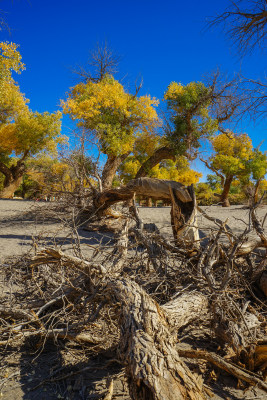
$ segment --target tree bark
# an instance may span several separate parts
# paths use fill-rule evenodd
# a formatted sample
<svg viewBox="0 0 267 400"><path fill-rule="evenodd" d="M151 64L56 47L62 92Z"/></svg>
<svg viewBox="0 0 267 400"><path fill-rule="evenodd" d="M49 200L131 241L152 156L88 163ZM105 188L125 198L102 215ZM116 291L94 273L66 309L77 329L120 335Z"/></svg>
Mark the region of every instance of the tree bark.
<svg viewBox="0 0 267 400"><path fill-rule="evenodd" d="M209 305L208 298L200 293L185 293L168 302L161 306L164 311L168 317L170 325L174 326L177 331L197 319L204 318L207 320L207 317L209 313Z"/></svg>
<svg viewBox="0 0 267 400"><path fill-rule="evenodd" d="M257 180L255 187L254 198L254 203L257 203L258 199L259 189L261 181L261 179Z"/></svg>
<svg viewBox="0 0 267 400"><path fill-rule="evenodd" d="M221 202L223 207L229 207L230 205L229 199L228 197L231 186L232 180L233 180L233 176L231 175L229 176L227 176L224 183L223 191L220 197L220 202Z"/></svg>
<svg viewBox="0 0 267 400"><path fill-rule="evenodd" d="M9 169L4 163L0 162L0 172L4 174L5 178L4 183L4 187L2 191L0 193L0 198L13 198L14 193L19 187L22 182L23 176L25 172L26 168L24 162L21 160L19 160L16 165L12 165Z"/></svg>
<svg viewBox="0 0 267 400"><path fill-rule="evenodd" d="M199 235L197 221L197 205L193 185L190 185L187 189L193 201L184 203L180 200L179 195L175 189L171 188L169 189L170 193L171 203L171 222L173 233L174 239L178 245L180 239L182 235L184 240L189 240L189 243L196 242L196 245L199 246Z"/></svg>
<svg viewBox="0 0 267 400"><path fill-rule="evenodd" d="M113 180L115 175L118 168L124 160L128 157L129 153L129 152L125 154L120 156L108 155L108 158L103 169L102 176L102 184L103 190L110 189L112 186Z"/></svg>
<svg viewBox="0 0 267 400"><path fill-rule="evenodd" d="M109 291L112 295L113 299L121 304L122 308L121 331L121 336L119 348L119 354L125 365L129 383L130 394L133 400L182 400L186 399L197 400L201 400L206 399L202 386L181 359L176 348L177 338L172 335L164 310L136 283L126 278L119 280L112 280L108 285Z"/></svg>
<svg viewBox="0 0 267 400"><path fill-rule="evenodd" d="M145 161L140 168L137 173L135 177L135 179L143 177L148 175L148 172L160 162L165 159L170 159L174 161L175 161L175 153L173 149L168 147L162 147L154 152L154 154Z"/></svg>
<svg viewBox="0 0 267 400"><path fill-rule="evenodd" d="M188 187L180 183L173 181L156 179L154 178L140 178L129 181L127 185L119 188L104 190L103 193L99 193L98 197L95 200L95 204L97 208L101 207L106 208L110 207L111 205L121 201L125 201L131 199L134 194L146 197L150 197L158 199L166 199L170 200L170 194L169 189L170 187L175 190L176 197L179 198L182 203L192 202L192 198L188 191Z"/></svg>

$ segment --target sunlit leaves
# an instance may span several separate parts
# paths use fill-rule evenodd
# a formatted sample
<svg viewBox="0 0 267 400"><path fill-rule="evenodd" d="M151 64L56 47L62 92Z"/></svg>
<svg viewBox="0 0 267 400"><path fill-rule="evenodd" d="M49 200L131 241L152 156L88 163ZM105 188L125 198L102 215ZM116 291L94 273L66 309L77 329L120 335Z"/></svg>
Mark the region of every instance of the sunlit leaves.
<svg viewBox="0 0 267 400"><path fill-rule="evenodd" d="M158 123L158 119L156 111L154 107L158 104L157 100L148 96L137 97L126 92L123 86L110 75L106 75L100 82L94 82L90 81L76 85L71 91L66 102L62 102L63 111L71 116L72 119L77 120L79 126L82 126L95 133L100 142L102 151L106 154L120 155L132 151L135 140L139 132L153 132L153 130Z"/></svg>
<svg viewBox="0 0 267 400"><path fill-rule="evenodd" d="M256 181L264 179L265 176L267 172L267 156L266 152L262 152L258 149L255 149L251 158L249 161L248 166L251 171L252 175L252 179L256 180Z"/></svg>
<svg viewBox="0 0 267 400"><path fill-rule="evenodd" d="M212 156L210 160L213 168L227 176L228 175L237 176L241 176L248 173L247 163L249 159L251 159L253 153L252 152L253 148L251 139L247 134L235 135L230 132L226 132L228 133L223 133L212 139L211 143L215 152L215 156Z"/></svg>
<svg viewBox="0 0 267 400"><path fill-rule="evenodd" d="M193 183L197 183L202 175L202 174L198 172L191 169L188 161L184 156L181 156L176 159L176 161L168 160L163 161L151 169L147 174L149 177L161 179L177 181L186 185L190 185ZM120 177L123 181L125 183L134 178L141 165L140 161L135 156L131 156L126 159L125 163L121 166L120 171Z"/></svg>
<svg viewBox="0 0 267 400"><path fill-rule="evenodd" d="M27 101L12 77L12 72L19 72L24 69L24 64L21 63L21 56L17 48L18 46L12 43L10 44L3 41L0 45L0 124L10 122L19 114L24 112L27 107L26 105Z"/></svg>
<svg viewBox="0 0 267 400"><path fill-rule="evenodd" d="M4 42L0 42L0 76L1 80L4 79L11 79L12 70L13 71L20 74L21 70L25 69L25 65L21 62L21 55L17 49L18 49L18 45L13 43Z"/></svg>
<svg viewBox="0 0 267 400"><path fill-rule="evenodd" d="M170 121L172 125L172 129L169 129L167 133L167 138L172 146L175 148L178 154L184 154L187 150L192 151L200 146L200 139L204 137L210 137L215 133L218 128L218 124L216 120L212 119L209 114L209 110L211 103L210 89L200 82L192 82L185 86L179 83L172 82L169 86L163 98L167 101L168 109L170 112Z"/></svg>
<svg viewBox="0 0 267 400"><path fill-rule="evenodd" d="M51 114L47 112L43 113L44 114L28 111L23 114L19 115L13 123L0 125L0 150L10 155L14 153L18 156L27 152L28 155L33 155L45 149L47 151L54 152L57 144L57 138L60 134L61 122L61 113Z"/></svg>

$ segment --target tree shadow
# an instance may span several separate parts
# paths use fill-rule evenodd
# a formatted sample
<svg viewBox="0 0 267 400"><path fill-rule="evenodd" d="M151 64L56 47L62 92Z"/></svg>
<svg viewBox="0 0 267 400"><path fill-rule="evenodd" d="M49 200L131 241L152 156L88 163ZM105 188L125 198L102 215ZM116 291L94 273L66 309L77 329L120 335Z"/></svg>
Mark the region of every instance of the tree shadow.
<svg viewBox="0 0 267 400"><path fill-rule="evenodd" d="M38 340L31 340L26 341L21 350L20 375L20 384L24 400L56 400L60 399L69 400L73 400L102 399L107 390L107 383L110 378L114 378L114 390L113 394L115 399L118 394L119 399L126 400L130 399L126 382L122 375L122 366L112 360L115 354L106 355L101 353L97 356L89 357L87 361L77 361L81 348L76 348L77 352L75 355L75 347L68 353L62 340L56 344L51 341L47 341L41 353L37 353L41 350L35 347L38 346Z"/></svg>

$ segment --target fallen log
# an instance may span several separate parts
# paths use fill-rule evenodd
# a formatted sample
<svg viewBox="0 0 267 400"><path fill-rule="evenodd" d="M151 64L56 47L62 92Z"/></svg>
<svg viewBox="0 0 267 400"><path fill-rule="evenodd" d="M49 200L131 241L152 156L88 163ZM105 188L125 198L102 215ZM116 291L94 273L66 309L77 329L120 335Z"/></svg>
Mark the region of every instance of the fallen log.
<svg viewBox="0 0 267 400"><path fill-rule="evenodd" d="M159 305L137 284L126 278L119 280L111 280L108 285L108 289L114 300L120 303L122 307L121 318L121 337L119 347L119 353L122 360L125 365L128 378L131 397L135 400L182 400L186 399L197 400L206 399L205 390L196 375L192 373L181 359L176 348L176 338L171 334L167 320L164 313Z"/></svg>
<svg viewBox="0 0 267 400"><path fill-rule="evenodd" d="M183 327L187 325L193 321L202 317L207 317L209 310L209 305L208 298L200 293L184 293L170 301L161 306L162 310L167 314L170 325L174 326L177 331Z"/></svg>
<svg viewBox="0 0 267 400"><path fill-rule="evenodd" d="M165 199L170 200L172 205L171 212L171 222L173 230L174 238L177 242L178 237L185 235L190 242L194 241L199 243L199 235L196 221L197 207L193 185L187 186L174 181L149 178L139 178L130 181L126 186L114 189L110 189L98 194L94 202L96 208L101 214L112 216L112 213L108 210L110 206L118 202L131 200L135 195L159 199ZM116 219L118 216L116 213Z"/></svg>

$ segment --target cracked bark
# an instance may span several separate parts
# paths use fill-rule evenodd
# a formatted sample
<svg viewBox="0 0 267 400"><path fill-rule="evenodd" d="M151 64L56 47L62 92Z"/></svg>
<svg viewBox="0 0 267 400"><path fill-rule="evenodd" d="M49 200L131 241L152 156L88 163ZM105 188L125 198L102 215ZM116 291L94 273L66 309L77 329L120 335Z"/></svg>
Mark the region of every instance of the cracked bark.
<svg viewBox="0 0 267 400"><path fill-rule="evenodd" d="M114 300L120 302L122 307L121 318L121 336L119 348L119 353L122 360L126 367L126 373L128 377L131 397L135 400L180 400L184 399L197 400L207 399L201 384L195 375L189 369L181 359L176 348L177 338L171 333L167 315L164 311L139 285L126 278L119 280L113 280L108 284L109 294L111 294Z"/></svg>

